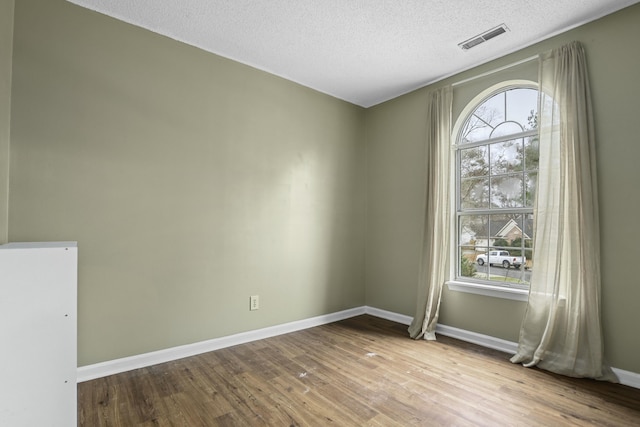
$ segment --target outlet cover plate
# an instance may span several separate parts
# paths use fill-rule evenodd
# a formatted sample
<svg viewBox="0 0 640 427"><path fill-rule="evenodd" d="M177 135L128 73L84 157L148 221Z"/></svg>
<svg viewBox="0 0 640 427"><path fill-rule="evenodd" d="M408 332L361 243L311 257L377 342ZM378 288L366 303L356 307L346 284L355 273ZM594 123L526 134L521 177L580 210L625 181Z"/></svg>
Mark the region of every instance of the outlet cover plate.
<svg viewBox="0 0 640 427"><path fill-rule="evenodd" d="M250 311L254 311L259 309L259 296L257 295L252 295L254 296L250 296Z"/></svg>

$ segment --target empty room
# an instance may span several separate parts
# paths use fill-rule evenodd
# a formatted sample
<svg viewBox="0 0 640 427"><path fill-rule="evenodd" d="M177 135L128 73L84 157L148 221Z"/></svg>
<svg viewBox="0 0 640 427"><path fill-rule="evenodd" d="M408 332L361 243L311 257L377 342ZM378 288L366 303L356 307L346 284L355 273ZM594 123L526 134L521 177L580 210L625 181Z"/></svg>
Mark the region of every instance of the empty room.
<svg viewBox="0 0 640 427"><path fill-rule="evenodd" d="M640 254L640 228L633 220L640 209L640 119L640 3L636 0L450 2L445 0L375 1L208 1L0 0L0 341L0 426L211 426L602 425L623 426L640 424L640 279L634 273Z"/></svg>

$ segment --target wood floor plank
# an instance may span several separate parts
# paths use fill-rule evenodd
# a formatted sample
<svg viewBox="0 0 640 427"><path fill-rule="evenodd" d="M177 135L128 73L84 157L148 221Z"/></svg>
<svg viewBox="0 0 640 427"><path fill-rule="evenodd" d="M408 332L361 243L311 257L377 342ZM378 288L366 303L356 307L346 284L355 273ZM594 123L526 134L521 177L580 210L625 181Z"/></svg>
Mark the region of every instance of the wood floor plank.
<svg viewBox="0 0 640 427"><path fill-rule="evenodd" d="M439 335L437 342L409 339L404 325L369 316L360 316L355 318L133 371L85 382L78 385L78 419L81 426L386 426L640 426L640 390L616 384L564 377L536 369L529 369L509 363L509 355Z"/></svg>

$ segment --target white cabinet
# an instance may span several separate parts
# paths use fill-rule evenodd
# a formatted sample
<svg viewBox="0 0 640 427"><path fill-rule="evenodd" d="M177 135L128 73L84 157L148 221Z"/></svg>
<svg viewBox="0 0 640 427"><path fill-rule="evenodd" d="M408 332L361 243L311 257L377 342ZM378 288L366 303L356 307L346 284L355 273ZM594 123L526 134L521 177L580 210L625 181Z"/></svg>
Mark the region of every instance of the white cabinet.
<svg viewBox="0 0 640 427"><path fill-rule="evenodd" d="M0 426L41 426L64 427L77 425L77 393L76 389L77 359L77 242L56 242L52 243L13 243L0 246Z"/></svg>

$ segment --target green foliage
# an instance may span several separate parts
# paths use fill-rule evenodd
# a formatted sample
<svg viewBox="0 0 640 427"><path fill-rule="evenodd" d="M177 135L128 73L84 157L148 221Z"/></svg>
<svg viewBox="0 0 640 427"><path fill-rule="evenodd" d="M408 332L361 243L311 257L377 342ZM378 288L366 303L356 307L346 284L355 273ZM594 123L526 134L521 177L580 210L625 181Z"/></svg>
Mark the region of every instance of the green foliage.
<svg viewBox="0 0 640 427"><path fill-rule="evenodd" d="M472 277L475 275L476 271L476 267L474 263L468 258L466 256L462 256L461 259L461 267L460 265L461 270L460 272L461 276L466 277Z"/></svg>
<svg viewBox="0 0 640 427"><path fill-rule="evenodd" d="M530 239L525 239L524 244L525 249L524 250L524 254L527 260L532 261L533 259L533 254L532 245L532 240ZM509 246L516 248L522 248L522 239L521 237L517 237L511 242ZM518 256L521 255L522 251L518 251Z"/></svg>
<svg viewBox="0 0 640 427"><path fill-rule="evenodd" d="M500 238L496 239L495 240L493 246L498 247L504 247L513 246L507 240Z"/></svg>
<svg viewBox="0 0 640 427"><path fill-rule="evenodd" d="M510 246L515 247L521 247L522 245L522 238L520 237L516 237L518 238L514 238L510 245ZM530 239L525 239L524 246L526 248L531 248L531 245L532 243Z"/></svg>

